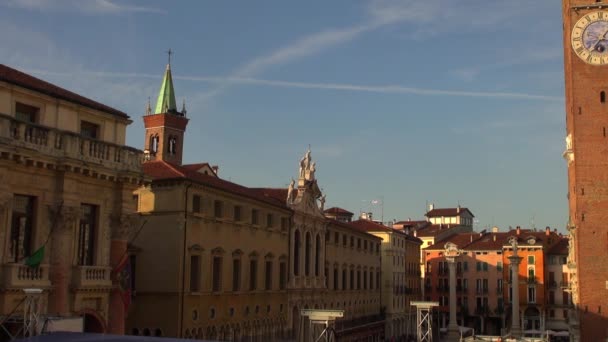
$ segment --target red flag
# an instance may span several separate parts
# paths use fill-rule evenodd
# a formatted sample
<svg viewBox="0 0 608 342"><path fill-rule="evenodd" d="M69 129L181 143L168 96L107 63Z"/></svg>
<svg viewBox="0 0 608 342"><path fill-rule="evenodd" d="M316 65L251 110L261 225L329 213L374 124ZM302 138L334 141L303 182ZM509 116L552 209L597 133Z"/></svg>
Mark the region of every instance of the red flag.
<svg viewBox="0 0 608 342"><path fill-rule="evenodd" d="M121 296L124 306L125 311L127 311L131 303L131 299L132 295L131 290L131 281L132 277L130 260L129 254L125 254L125 255L121 261L113 271L115 280L118 284L118 288L121 294Z"/></svg>

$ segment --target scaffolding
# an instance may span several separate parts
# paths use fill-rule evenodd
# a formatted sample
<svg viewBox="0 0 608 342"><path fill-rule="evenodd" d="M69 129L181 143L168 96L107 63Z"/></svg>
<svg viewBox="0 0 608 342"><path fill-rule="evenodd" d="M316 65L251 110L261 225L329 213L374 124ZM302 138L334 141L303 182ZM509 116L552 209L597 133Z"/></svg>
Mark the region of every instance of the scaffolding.
<svg viewBox="0 0 608 342"><path fill-rule="evenodd" d="M25 295L24 297L9 314L0 318L0 327L10 340L12 341L18 338L22 338L36 336L40 330L39 323L41 320L41 314L44 305L43 300L43 289L35 288L23 289ZM21 313L17 310L22 309Z"/></svg>
<svg viewBox="0 0 608 342"><path fill-rule="evenodd" d="M334 327L336 318L340 318L344 316L344 310L330 310L308 309L303 309L300 313L300 332L297 341L300 342L336 342L335 329Z"/></svg>
<svg viewBox="0 0 608 342"><path fill-rule="evenodd" d="M440 305L439 302L413 301L409 304L412 306L415 306L417 311L417 342L432 342L433 338L432 319L432 308Z"/></svg>

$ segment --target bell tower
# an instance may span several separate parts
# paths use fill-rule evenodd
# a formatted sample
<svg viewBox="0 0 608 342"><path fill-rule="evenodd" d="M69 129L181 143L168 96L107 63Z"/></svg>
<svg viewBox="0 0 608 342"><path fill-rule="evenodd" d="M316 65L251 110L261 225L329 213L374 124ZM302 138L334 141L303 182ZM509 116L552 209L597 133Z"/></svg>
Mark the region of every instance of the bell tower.
<svg viewBox="0 0 608 342"><path fill-rule="evenodd" d="M564 155L568 165L568 184L570 248L568 259L568 269L570 273L570 287L574 308L569 315L572 341L608 341L608 252L608 105L606 97L608 90L608 0L562 0L563 19L566 129L566 147Z"/></svg>
<svg viewBox="0 0 608 342"><path fill-rule="evenodd" d="M149 100L146 109L146 113L143 118L146 131L144 149L147 161L156 161L161 160L178 165L182 165L184 134L189 120L186 117L185 101L180 112L177 110L174 90L171 71L170 57L172 52L168 50L169 60L166 68L154 111L153 112Z"/></svg>

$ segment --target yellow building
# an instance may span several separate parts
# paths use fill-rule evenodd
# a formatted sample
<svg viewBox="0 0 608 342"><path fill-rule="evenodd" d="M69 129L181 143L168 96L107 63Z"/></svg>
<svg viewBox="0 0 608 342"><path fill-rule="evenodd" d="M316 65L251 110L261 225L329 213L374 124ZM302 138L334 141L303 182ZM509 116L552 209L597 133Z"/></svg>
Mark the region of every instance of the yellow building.
<svg viewBox="0 0 608 342"><path fill-rule="evenodd" d="M382 239L381 249L382 267L382 275L381 288L382 304L386 314L385 338L400 338L406 335L415 335L415 318L416 312L410 307L410 300L421 300L420 282L417 270L419 266L421 240L396 229L391 228L373 221L362 219L351 223L351 224Z"/></svg>
<svg viewBox="0 0 608 342"><path fill-rule="evenodd" d="M345 310L344 318L336 322L336 333L341 341L367 340L378 341L384 337L384 317L381 313L381 265L380 246L382 239L357 228L349 223L329 219L326 238L326 266L327 291L323 308Z"/></svg>
<svg viewBox="0 0 608 342"><path fill-rule="evenodd" d="M39 313L44 318L56 317L65 318L83 317L85 331L124 333L124 306L118 283L111 278L111 273L126 255L127 241L138 225L132 194L143 181L142 152L124 145L126 128L131 122L127 114L0 64L0 223L0 253L2 257L0 303L0 316L5 328L13 334L23 325L24 288L36 288L44 290L40 295L31 295L30 300L39 301Z"/></svg>
<svg viewBox="0 0 608 342"><path fill-rule="evenodd" d="M129 333L136 335L172 336L199 339L236 340L247 337L261 341L270 341L286 334L288 312L287 299L289 228L292 211L281 201L265 196L261 190L251 189L220 179L213 168L206 164L181 165L182 144L188 120L184 109L176 111L170 67L167 66L155 113L150 110L145 117L147 162L143 165L146 174L152 178L152 185L138 190L139 210L146 220L144 228L133 243L137 250L135 257L135 304L128 321Z"/></svg>

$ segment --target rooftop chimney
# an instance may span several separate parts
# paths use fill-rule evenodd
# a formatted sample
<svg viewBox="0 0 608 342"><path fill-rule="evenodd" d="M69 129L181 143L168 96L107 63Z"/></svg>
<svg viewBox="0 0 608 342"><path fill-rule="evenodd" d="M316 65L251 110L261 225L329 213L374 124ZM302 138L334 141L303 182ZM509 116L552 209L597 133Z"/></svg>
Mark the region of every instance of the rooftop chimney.
<svg viewBox="0 0 608 342"><path fill-rule="evenodd" d="M547 225L545 233L547 237L548 236L549 236L551 232L549 225L548 227Z"/></svg>
<svg viewBox="0 0 608 342"><path fill-rule="evenodd" d="M473 240L473 234L471 234L470 237L470 242L474 241Z"/></svg>
<svg viewBox="0 0 608 342"><path fill-rule="evenodd" d="M457 210L457 214L461 213L460 212L460 208L461 209L460 205L458 203Z"/></svg>
<svg viewBox="0 0 608 342"><path fill-rule="evenodd" d="M219 167L218 165L215 165L211 166L212 170L215 172L216 176L219 175Z"/></svg>
<svg viewBox="0 0 608 342"><path fill-rule="evenodd" d="M493 235L493 240L495 243L496 239L496 235Z"/></svg>
<svg viewBox="0 0 608 342"><path fill-rule="evenodd" d="M520 226L517 226L516 229L516 234L519 235L520 235L521 230Z"/></svg>
<svg viewBox="0 0 608 342"><path fill-rule="evenodd" d="M429 205L429 211L432 211L434 209L434 205L435 204L431 203Z"/></svg>
<svg viewBox="0 0 608 342"><path fill-rule="evenodd" d="M499 227L495 226L492 228L492 233L498 233L499 231Z"/></svg>
<svg viewBox="0 0 608 342"><path fill-rule="evenodd" d="M413 233L415 234L413 234L415 238L416 236L417 238L417 232L415 229Z"/></svg>

